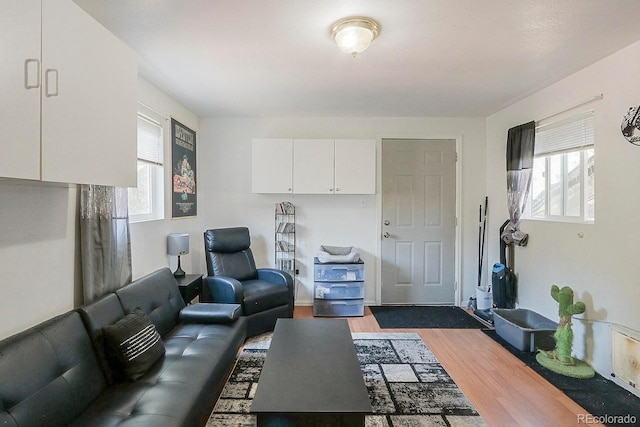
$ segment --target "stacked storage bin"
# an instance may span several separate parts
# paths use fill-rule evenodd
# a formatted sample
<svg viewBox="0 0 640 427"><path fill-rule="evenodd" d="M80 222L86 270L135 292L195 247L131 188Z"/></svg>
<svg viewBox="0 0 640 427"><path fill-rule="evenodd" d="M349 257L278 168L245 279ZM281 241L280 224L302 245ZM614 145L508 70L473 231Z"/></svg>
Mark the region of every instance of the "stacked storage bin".
<svg viewBox="0 0 640 427"><path fill-rule="evenodd" d="M314 303L313 310L314 316L325 317L339 317L364 316L364 284L365 274L363 261L351 263L320 263L316 257L314 263Z"/></svg>

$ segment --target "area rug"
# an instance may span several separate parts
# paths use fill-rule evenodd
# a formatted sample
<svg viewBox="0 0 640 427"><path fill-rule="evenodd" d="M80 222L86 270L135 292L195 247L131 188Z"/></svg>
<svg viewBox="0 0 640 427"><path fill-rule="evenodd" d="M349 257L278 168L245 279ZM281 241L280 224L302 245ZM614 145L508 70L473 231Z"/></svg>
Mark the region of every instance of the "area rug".
<svg viewBox="0 0 640 427"><path fill-rule="evenodd" d="M365 421L367 427L449 426L457 427L488 426L417 334L409 333L352 333L364 380L371 400L373 415L367 416ZM207 423L207 427L255 427L256 419L249 411L270 342L270 334L247 342L228 381L223 390Z"/></svg>
<svg viewBox="0 0 640 427"><path fill-rule="evenodd" d="M380 327L384 329L430 328L466 329L481 328L487 327L459 307L453 306L372 306L370 308L374 316Z"/></svg>
<svg viewBox="0 0 640 427"><path fill-rule="evenodd" d="M604 377L596 373L595 377L587 379L574 378L555 373L539 364L536 359L536 353L521 351L500 337L495 330L483 330L483 332L493 339L545 379L590 413L595 416L606 425L636 425L636 422L640 422L640 398L631 393ZM624 422L619 423L615 422L619 415ZM633 419L632 424L625 420Z"/></svg>

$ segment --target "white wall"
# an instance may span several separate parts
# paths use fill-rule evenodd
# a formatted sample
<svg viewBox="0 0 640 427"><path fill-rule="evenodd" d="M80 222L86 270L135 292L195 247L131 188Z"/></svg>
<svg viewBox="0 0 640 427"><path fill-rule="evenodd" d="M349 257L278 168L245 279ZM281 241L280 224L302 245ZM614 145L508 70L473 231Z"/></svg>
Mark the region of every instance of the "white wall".
<svg viewBox="0 0 640 427"><path fill-rule="evenodd" d="M477 208L485 197L485 120L470 118L271 118L244 118L230 119L206 118L201 120L199 155L204 161L199 164L200 190L199 198L204 228L211 228L243 225L249 227L252 235L252 247L258 266L273 266L274 203L286 200L296 204L297 240L297 257L300 269L297 304L310 304L312 300L313 278L313 258L321 244L357 246L365 262L367 285L365 298L368 304L378 302L377 263L379 240L379 195L268 195L251 193L251 138L362 138L377 139L379 146L381 138L460 138L462 142L462 203L461 210L463 303L473 294L477 276Z"/></svg>
<svg viewBox="0 0 640 427"><path fill-rule="evenodd" d="M176 232L185 232L190 234L190 254L181 257L181 268L189 273L203 272L204 258L202 251L198 252L202 242L198 216L191 218L171 219L171 169L171 140L170 118L172 117L197 132L199 128L199 120L197 116L145 79L138 77L138 99L144 106L148 107L165 119L163 130L165 153L165 216L163 220L135 223L130 224L133 275L135 279L163 267L170 266L174 271L177 264L177 257L168 256L166 252L166 238L168 234ZM200 147L203 143L201 136L196 133L196 163L198 167L203 162ZM202 209L199 205L197 214L201 215Z"/></svg>
<svg viewBox="0 0 640 427"><path fill-rule="evenodd" d="M76 208L78 195L76 187L17 180L1 180L0 188L0 338L10 335L70 309L74 306L76 284L80 283L79 258L77 251L78 217Z"/></svg>
<svg viewBox="0 0 640 427"><path fill-rule="evenodd" d="M492 165L488 177L489 198L496 201L490 219L491 236L489 250L491 262L498 261L498 228L507 217L505 163L506 137L508 128L533 120L539 120L603 92L604 99L573 110L564 116L595 107L596 205L596 219L594 224L575 224L533 221L524 221L520 229L530 234L529 246L515 249L515 270L519 277L518 306L531 309L557 321L557 305L550 295L550 288L554 284L573 287L577 300L585 301L587 312L574 318L574 351L577 357L585 359L606 377L611 372L610 324L620 324L638 331L640 326L637 304L640 300L639 265L637 243L640 238L640 216L636 214L640 206L639 186L640 180L640 148L629 144L621 134L620 124L629 107L640 105L640 84L637 79L640 60L640 41L490 117L487 121L487 164ZM584 232L584 238L578 238L578 232Z"/></svg>
<svg viewBox="0 0 640 427"><path fill-rule="evenodd" d="M77 186L45 183L17 180L0 180L0 298L0 339L13 334L73 308L82 302L78 214L79 192ZM201 227L197 226L198 218L192 219L171 220L170 205L167 205L166 219L131 225L133 276L136 278L162 267L169 266L174 270L177 258L166 256L166 235L172 232L191 232L191 246L201 245ZM140 77L138 84L140 101L167 117L172 116L193 129L198 130L198 118L174 100ZM204 260L202 252L183 257L183 268L187 271L204 271ZM166 201L170 196L170 177L167 171L166 190ZM170 135L168 124L165 129L166 147L170 147L169 142ZM170 165L170 149L166 150L165 157Z"/></svg>
<svg viewBox="0 0 640 427"><path fill-rule="evenodd" d="M462 198L460 223L462 235L462 303L472 294L477 278L477 206L484 200L486 179L485 120L478 118L323 118L289 119L199 119L170 97L141 77L138 84L140 101L166 118L172 116L198 132L197 139L198 189L198 217L172 220L169 207L170 179L167 171L165 194L165 220L131 224L133 279L166 266L175 269L176 258L166 256L166 235L172 232L189 232L191 237L190 254L182 258L183 268L188 272L206 273L201 233L207 228L237 225L250 226L256 258L259 265L273 265L274 203L288 199L297 205L298 237L301 275L297 302L311 303L312 259L321 244L357 246L367 264L367 303L377 303L377 257L379 242L379 211L380 195L356 196L299 196L257 195L250 192L251 139L255 137L299 137L373 138L379 141L384 138L459 138L461 142ZM0 303L0 338L5 337L77 306L81 301L81 277L77 223L78 192L76 186L59 186L22 181L2 180L0 186L0 267L3 272ZM165 131L167 166L170 162L169 140L170 131L167 125Z"/></svg>

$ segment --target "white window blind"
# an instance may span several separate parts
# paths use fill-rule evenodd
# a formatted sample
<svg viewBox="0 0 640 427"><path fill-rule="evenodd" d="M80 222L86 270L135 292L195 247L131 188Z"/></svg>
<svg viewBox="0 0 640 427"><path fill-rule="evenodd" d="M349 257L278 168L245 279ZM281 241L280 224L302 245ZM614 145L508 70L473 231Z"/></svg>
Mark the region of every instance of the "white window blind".
<svg viewBox="0 0 640 427"><path fill-rule="evenodd" d="M536 129L535 144L535 156L542 156L551 153L558 153L576 151L593 147L594 143L594 111L591 110L582 114L575 116L546 125L540 126Z"/></svg>
<svg viewBox="0 0 640 427"><path fill-rule="evenodd" d="M137 153L138 159L157 164L162 166L164 157L162 131L162 126L158 123L148 118L138 114Z"/></svg>

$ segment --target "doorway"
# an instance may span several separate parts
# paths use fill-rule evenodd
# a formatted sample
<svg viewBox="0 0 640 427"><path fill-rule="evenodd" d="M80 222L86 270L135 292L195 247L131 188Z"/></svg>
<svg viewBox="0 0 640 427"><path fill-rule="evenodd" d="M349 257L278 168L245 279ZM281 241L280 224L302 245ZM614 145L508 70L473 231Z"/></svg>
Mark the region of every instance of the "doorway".
<svg viewBox="0 0 640 427"><path fill-rule="evenodd" d="M456 277L456 143L456 139L382 139L382 187L381 302L386 305L395 304L418 305L455 305Z"/></svg>

